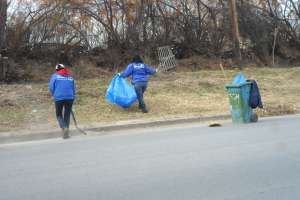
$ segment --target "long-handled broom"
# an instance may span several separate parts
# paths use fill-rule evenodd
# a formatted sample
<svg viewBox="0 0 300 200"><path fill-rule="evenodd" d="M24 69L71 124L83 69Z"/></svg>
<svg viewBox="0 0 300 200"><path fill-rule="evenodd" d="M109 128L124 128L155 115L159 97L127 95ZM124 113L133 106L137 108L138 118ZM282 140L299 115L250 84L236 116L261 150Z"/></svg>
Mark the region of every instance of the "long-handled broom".
<svg viewBox="0 0 300 200"><path fill-rule="evenodd" d="M71 113L74 123L75 126L78 131L85 135L87 135L87 133L85 131L78 127L74 112L73 111L72 109L71 112Z"/></svg>

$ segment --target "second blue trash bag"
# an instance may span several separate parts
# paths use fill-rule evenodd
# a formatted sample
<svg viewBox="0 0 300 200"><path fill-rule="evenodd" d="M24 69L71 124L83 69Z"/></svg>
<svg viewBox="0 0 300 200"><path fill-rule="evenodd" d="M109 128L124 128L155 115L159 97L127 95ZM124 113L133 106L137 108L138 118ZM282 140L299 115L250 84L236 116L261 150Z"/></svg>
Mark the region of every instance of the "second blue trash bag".
<svg viewBox="0 0 300 200"><path fill-rule="evenodd" d="M106 100L111 103L115 104L123 108L127 108L131 106L137 99L137 97L136 93L134 89L125 79L118 75L116 75L112 80L106 92Z"/></svg>
<svg viewBox="0 0 300 200"><path fill-rule="evenodd" d="M237 74L234 78L234 79L232 83L235 84L241 84L246 83L246 79L243 73L241 73Z"/></svg>

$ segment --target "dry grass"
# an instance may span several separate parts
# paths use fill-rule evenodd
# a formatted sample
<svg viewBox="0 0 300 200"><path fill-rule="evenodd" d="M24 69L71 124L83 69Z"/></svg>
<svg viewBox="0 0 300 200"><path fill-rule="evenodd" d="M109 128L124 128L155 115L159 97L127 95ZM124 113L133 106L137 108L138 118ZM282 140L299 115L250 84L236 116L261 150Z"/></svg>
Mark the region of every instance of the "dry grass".
<svg viewBox="0 0 300 200"><path fill-rule="evenodd" d="M77 80L78 97L75 106L75 110L79 123L88 126L97 123L115 122L124 120L173 118L187 116L203 116L225 114L229 114L227 94L224 85L230 82L232 78L239 71L235 70L226 70L227 79L225 79L221 70L200 70L202 71L184 72L173 72L169 74L162 74L151 78L148 89L145 95L145 100L150 111L148 114L144 114L139 111L136 104L130 108L125 110L113 105L108 104L105 100L105 92L111 78L111 76L101 76L97 79ZM39 83L41 84L21 85L0 85L0 131L4 131L20 129L46 129L57 126L54 114L54 106L47 90L47 83ZM287 114L296 113L300 105L300 68L277 68L273 69L267 68L246 68L244 72L248 79L254 79L258 82L265 107L266 108L258 112L260 116Z"/></svg>

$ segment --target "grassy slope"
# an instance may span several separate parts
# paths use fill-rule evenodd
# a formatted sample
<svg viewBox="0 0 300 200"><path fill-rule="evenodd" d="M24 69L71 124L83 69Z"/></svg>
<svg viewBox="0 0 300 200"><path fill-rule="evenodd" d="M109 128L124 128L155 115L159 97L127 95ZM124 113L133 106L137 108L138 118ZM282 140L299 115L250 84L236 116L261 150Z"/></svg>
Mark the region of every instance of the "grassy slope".
<svg viewBox="0 0 300 200"><path fill-rule="evenodd" d="M78 96L75 108L78 120L82 124L86 125L96 123L114 122L123 120L170 118L186 116L202 116L224 114L229 114L227 94L224 85L230 82L232 78L238 71L236 70L226 70L227 78L226 80L221 71L211 70L203 70L194 72L183 72L164 74L151 78L148 89L145 95L145 100L150 111L147 115L139 112L136 104L132 107L126 110L117 107L109 104L105 100L105 92L111 77L103 76L97 79L79 80L77 82ZM56 123L54 113L54 106L47 89L47 83L39 83L41 84L19 85L0 85L0 131L5 131L23 128L32 129L42 129L55 127ZM294 113L300 105L300 68L277 69L263 68L248 68L243 71L248 79L257 79L266 109L259 111L260 116Z"/></svg>

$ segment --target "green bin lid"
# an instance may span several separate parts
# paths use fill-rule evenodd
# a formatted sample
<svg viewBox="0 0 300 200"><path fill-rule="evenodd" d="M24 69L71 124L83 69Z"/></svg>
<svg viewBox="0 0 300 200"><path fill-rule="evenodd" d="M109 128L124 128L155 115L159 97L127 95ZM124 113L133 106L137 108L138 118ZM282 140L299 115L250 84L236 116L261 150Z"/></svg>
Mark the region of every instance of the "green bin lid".
<svg viewBox="0 0 300 200"><path fill-rule="evenodd" d="M224 86L227 88L239 88L246 85L252 84L252 82L251 81L247 81L247 82L239 84L228 84Z"/></svg>

